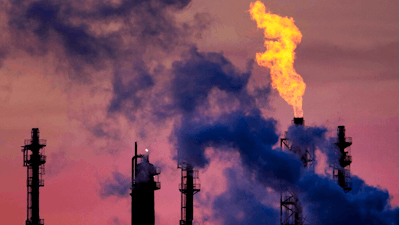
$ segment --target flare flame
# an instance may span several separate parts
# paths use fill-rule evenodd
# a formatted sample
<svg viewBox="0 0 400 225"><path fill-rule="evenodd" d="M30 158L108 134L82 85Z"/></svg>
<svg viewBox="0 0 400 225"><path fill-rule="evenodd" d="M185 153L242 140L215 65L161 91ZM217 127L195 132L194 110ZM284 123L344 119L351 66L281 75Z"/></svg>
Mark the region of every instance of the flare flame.
<svg viewBox="0 0 400 225"><path fill-rule="evenodd" d="M253 20L257 21L257 28L264 28L264 35L266 39L264 43L266 50L265 52L256 54L256 60L258 65L270 68L271 80L272 80L271 84L273 88L277 89L280 95L288 104L293 106L295 117L303 117L302 100L306 86L301 76L297 74L293 66L295 55L294 50L301 41L302 35L299 29L294 24L293 18L283 17L266 11L264 4L257 0L255 3L250 3L250 9L249 11Z"/></svg>

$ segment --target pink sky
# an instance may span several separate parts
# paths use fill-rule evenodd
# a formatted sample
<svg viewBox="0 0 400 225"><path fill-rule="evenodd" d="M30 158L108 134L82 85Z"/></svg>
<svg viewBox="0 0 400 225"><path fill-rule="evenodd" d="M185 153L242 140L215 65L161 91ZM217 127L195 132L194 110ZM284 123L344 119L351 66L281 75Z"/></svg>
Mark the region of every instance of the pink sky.
<svg viewBox="0 0 400 225"><path fill-rule="evenodd" d="M116 171L129 175L135 140L139 142L139 151L149 148L151 162L162 167L160 176L161 188L155 195L156 224L170 225L177 224L180 218L180 195L178 188L180 173L173 158L174 147L169 138L173 123L173 119L160 126L147 120L132 121L120 114L107 118L107 108L112 97L112 87L113 66L108 59L101 62L102 67L90 66L83 72L93 76L90 82L76 78L71 65L57 42L50 38L48 51L40 54L27 53L25 46L35 42L31 36L17 38L9 26L9 14L0 12L0 48L4 53L0 60L0 150L1 165L0 208L3 224L22 224L26 219L26 169L23 165L21 149L24 139L29 139L31 129L37 126L40 130L40 137L47 140L46 152L48 159L46 165L45 186L40 189L40 216L45 219L45 224L130 224L130 197L101 197L101 184L111 178L112 172ZM295 23L304 36L296 52L295 69L303 78L307 86L303 100L304 117L306 125L325 125L335 133L337 125L346 125L346 135L353 138L351 173L365 180L367 184L387 189L393 197L392 206L399 206L399 35L399 2L394 0L372 1L319 1L315 0L307 1L262 1L273 13L294 18ZM245 72L248 60L254 58L256 52L263 51L263 35L247 12L251 1L244 0L232 1L193 0L188 6L171 14L180 23L187 21L193 22L197 12L204 27L196 27L193 35L189 35L182 45L164 52L152 49L144 58L153 66L160 62L168 69L173 60L179 59L182 49L186 48L185 42L196 44L201 52L221 52L238 68ZM220 157L200 172L202 189L197 198L206 202L207 197L214 197L226 190L226 182L222 170L236 164L238 156L234 154L223 157L210 149L208 153ZM293 119L293 109L273 90L269 106L263 108L264 114L275 118L278 122L278 129L282 135ZM268 70L254 64L249 86L269 83ZM106 125L104 129L119 136L119 140L97 137L90 132L100 122ZM210 207L195 202L195 219L200 220L211 215ZM171 77L156 77L158 88ZM4 6L4 11L12 8L10 3L4 2ZM107 29L118 29L118 25L111 25ZM121 67L127 62L121 59ZM217 220L208 224L220 224ZM144 109L138 115L146 114Z"/></svg>

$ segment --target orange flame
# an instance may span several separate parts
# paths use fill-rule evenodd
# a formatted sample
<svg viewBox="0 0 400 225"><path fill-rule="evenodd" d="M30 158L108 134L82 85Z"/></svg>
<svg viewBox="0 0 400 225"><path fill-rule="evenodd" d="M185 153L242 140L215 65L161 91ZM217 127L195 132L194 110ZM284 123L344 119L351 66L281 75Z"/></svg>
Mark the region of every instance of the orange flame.
<svg viewBox="0 0 400 225"><path fill-rule="evenodd" d="M293 66L295 55L294 51L296 47L301 41L302 35L298 28L294 24L293 18L281 17L275 14L267 13L264 4L257 0L255 3L250 3L250 12L252 19L257 22L257 28L264 28L264 35L266 39L264 43L266 50L264 53L256 53L256 60L258 65L270 68L272 87L278 90L280 95L288 104L293 106L295 117L303 117L302 100L306 86L301 76L297 74Z"/></svg>

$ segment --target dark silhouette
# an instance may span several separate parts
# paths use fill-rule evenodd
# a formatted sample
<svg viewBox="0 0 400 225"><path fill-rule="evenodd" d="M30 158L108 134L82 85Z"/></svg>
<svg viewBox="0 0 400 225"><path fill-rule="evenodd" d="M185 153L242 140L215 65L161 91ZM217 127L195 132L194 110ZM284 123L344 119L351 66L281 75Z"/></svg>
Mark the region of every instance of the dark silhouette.
<svg viewBox="0 0 400 225"><path fill-rule="evenodd" d="M337 134L338 136L337 142L335 144L338 146L340 153L339 159L339 163L340 167L334 168L333 172L333 176L334 178L343 189L346 193L352 190L352 182L350 174L350 165L352 161L352 158L349 151L345 151L345 149L349 147L352 143L352 138L350 137L345 138L345 127L343 126L338 126Z"/></svg>
<svg viewBox="0 0 400 225"><path fill-rule="evenodd" d="M179 190L181 193L181 216L180 225L193 225L193 195L200 191L200 184L198 181L198 170L193 169L193 167L187 163L183 162L178 164L178 168L181 168L181 182Z"/></svg>
<svg viewBox="0 0 400 225"><path fill-rule="evenodd" d="M280 207L280 225L302 225L305 223L305 219L303 215L303 208L299 200L298 195L295 191L289 189L289 190L281 192ZM304 168L309 168L313 163L315 159L314 154L312 150L299 145L295 143L288 139L285 134L285 138L281 138L281 148L286 149L292 152L298 156L301 160L303 164ZM304 119L294 117L293 124L297 126L304 126Z"/></svg>
<svg viewBox="0 0 400 225"><path fill-rule="evenodd" d="M24 159L24 166L27 167L27 216L26 225L44 225L44 219L40 219L39 214L39 187L44 186L44 181L42 177L44 174L45 169L44 165L46 161L46 157L44 153L44 148L46 145L46 140L39 139L39 128L32 128L31 139L26 139L22 150ZM29 150L33 153L29 155Z"/></svg>
<svg viewBox="0 0 400 225"><path fill-rule="evenodd" d="M149 163L149 156L147 152L145 155L137 155L137 142L135 142L135 154L132 160L132 194L131 192L132 200L132 225L136 224L143 225L155 225L154 198L154 191L160 189L160 182L158 182L158 176L160 173L160 168L154 166L153 164ZM138 163L139 158L142 160Z"/></svg>

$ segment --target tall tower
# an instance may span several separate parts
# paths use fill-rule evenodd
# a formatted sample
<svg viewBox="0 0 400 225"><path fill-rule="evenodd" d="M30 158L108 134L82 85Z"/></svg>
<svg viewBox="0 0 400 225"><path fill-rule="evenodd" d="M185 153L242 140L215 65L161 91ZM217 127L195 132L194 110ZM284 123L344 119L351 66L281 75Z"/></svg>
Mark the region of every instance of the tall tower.
<svg viewBox="0 0 400 225"><path fill-rule="evenodd" d="M181 168L181 182L179 190L181 193L181 216L180 225L193 225L193 199L194 195L200 191L200 184L198 180L199 176L198 174L198 170L195 170L190 164L183 162L178 163L178 168Z"/></svg>
<svg viewBox="0 0 400 225"><path fill-rule="evenodd" d="M131 219L132 225L155 225L154 196L154 191L160 189L161 185L159 181L158 182L160 172L160 168L155 166L149 162L149 156L147 148L145 155L137 155L137 142L135 142L135 154L132 160L132 191L131 196L132 196ZM140 162L137 160L140 159Z"/></svg>
<svg viewBox="0 0 400 225"><path fill-rule="evenodd" d="M305 218L303 217L303 213L301 203L298 198L297 193L292 190L288 190L281 193L280 206L281 210L280 211L280 225L301 225L305 224ZM304 149L303 150L301 146L297 146L291 142L291 140L286 137L282 138L280 143L281 149L285 149L290 151L296 154L302 161L305 168L309 168L313 164L315 157L314 153L308 149ZM304 126L304 118L294 118L293 123L297 126Z"/></svg>
<svg viewBox="0 0 400 225"><path fill-rule="evenodd" d="M46 140L39 139L39 128L32 128L31 135L31 139L26 139L24 142L24 146L22 146L23 158L24 166L27 167L27 216L26 225L44 225L44 219L40 219L39 214L39 187L44 187L44 181L42 177L44 175L45 169L44 165L46 161L46 157L44 152L44 148L46 145ZM29 155L29 149L32 152Z"/></svg>
<svg viewBox="0 0 400 225"><path fill-rule="evenodd" d="M338 166L334 166L333 173L333 177L343 189L346 193L352 190L352 182L350 174L350 165L352 161L352 158L350 154L350 147L352 143L352 139L353 138L349 137L346 138L345 133L345 127L343 126L338 126L337 133L337 142L335 143L339 150L339 164ZM346 152L346 148L348 149Z"/></svg>

